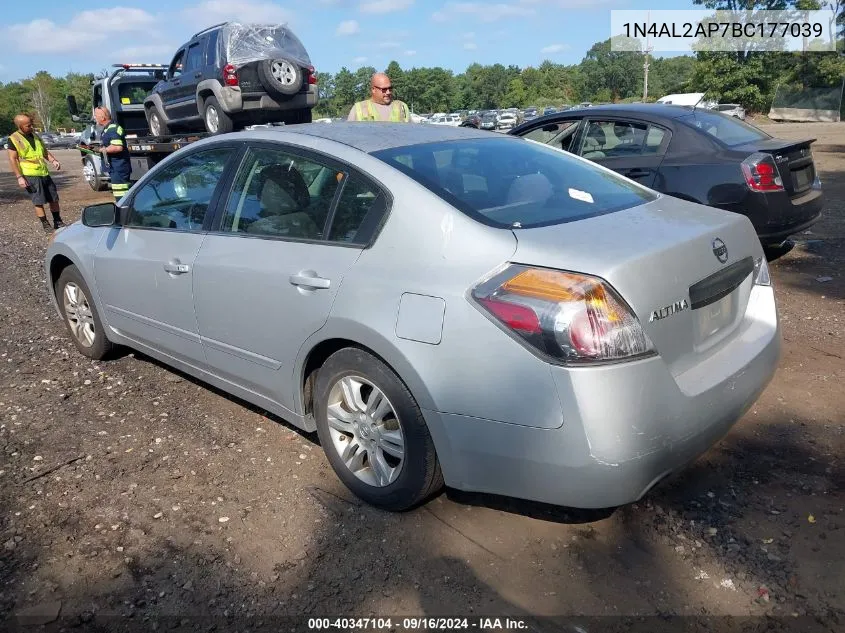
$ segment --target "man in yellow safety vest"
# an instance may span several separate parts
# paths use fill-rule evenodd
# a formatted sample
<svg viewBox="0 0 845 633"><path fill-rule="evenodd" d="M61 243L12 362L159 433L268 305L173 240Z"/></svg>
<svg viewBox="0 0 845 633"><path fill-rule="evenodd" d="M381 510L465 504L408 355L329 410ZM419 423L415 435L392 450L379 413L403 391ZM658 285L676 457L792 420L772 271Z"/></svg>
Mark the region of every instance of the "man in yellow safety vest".
<svg viewBox="0 0 845 633"><path fill-rule="evenodd" d="M29 193L35 209L36 215L40 221L43 229L48 234L64 225L60 215L59 199L56 187L47 168L47 162L50 161L55 169L61 169L60 163L45 146L42 139L32 130L32 119L28 115L20 114L13 119L18 131L10 135L8 152L10 164L19 186ZM49 204L53 220L52 227L46 217L44 207L45 203Z"/></svg>
<svg viewBox="0 0 845 633"><path fill-rule="evenodd" d="M391 81L385 73L375 73L371 79L371 98L367 100L358 102L351 108L348 117L348 121L376 121L411 122L410 110L404 102L393 99L393 95Z"/></svg>

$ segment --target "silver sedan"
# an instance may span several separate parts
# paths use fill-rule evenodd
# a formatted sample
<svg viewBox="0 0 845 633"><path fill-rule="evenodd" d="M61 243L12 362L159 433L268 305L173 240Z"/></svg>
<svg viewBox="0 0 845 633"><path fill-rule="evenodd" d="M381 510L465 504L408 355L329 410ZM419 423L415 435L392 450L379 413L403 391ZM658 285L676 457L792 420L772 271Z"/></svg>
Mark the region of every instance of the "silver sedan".
<svg viewBox="0 0 845 633"><path fill-rule="evenodd" d="M317 434L336 475L359 497L380 507L398 511L420 504L445 485L575 507L604 508L636 501L665 476L684 467L726 434L771 380L780 352L779 323L767 265L753 227L746 217L661 195L594 163L528 140L445 126L343 122L224 134L190 144L155 166L118 202L86 207L81 221L58 232L45 254L48 283L55 305L80 353L99 360L118 346L132 347Z"/></svg>

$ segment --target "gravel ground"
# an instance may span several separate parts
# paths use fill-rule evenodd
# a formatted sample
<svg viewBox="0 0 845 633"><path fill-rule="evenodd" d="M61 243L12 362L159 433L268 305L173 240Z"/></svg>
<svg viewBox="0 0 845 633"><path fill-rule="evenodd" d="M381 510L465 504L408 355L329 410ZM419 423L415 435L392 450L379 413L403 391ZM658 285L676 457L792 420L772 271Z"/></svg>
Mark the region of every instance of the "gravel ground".
<svg viewBox="0 0 845 633"><path fill-rule="evenodd" d="M46 239L5 164L0 160L0 542L0 627L47 624L46 630L305 630L308 622L290 616L393 617L394 630L403 630L401 616L517 616L536 630L559 630L562 624L536 616L580 617L585 632L646 622L650 632L682 615L699 630L723 630L728 622L829 631L845 628L845 526L842 454L845 447L845 331L845 124L773 125L779 137L816 137L815 152L828 200L826 217L771 266L784 326L785 350L775 379L757 404L725 439L683 473L660 486L639 503L607 513L585 512L450 491L409 514L388 514L360 504L336 479L313 436L136 353L98 364L78 355L47 299L42 260ZM76 220L83 205L110 197L108 192L93 193L80 178L73 151L57 151L65 169L57 177L66 220ZM583 620L589 616L614 616L605 620Z"/></svg>

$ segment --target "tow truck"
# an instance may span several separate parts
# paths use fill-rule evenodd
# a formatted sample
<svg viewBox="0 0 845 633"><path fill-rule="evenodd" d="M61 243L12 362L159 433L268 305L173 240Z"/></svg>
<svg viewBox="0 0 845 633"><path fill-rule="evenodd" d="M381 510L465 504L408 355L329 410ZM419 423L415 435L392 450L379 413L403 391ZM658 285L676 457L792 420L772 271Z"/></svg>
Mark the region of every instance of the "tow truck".
<svg viewBox="0 0 845 633"><path fill-rule="evenodd" d="M208 136L207 133L173 134L165 137L151 137L144 111L144 100L156 84L164 78L167 66L162 64L146 64L125 63L113 65L114 70L104 77L92 81L92 111L85 117L80 115L75 97L68 94L67 102L71 117L76 122L85 123L86 127L82 132L79 146L83 175L93 190L100 191L108 188L109 176L100 151L102 130L93 119L93 109L103 106L111 112L113 121L124 128L132 169L130 179L133 183L139 179L154 165L173 152L192 142Z"/></svg>

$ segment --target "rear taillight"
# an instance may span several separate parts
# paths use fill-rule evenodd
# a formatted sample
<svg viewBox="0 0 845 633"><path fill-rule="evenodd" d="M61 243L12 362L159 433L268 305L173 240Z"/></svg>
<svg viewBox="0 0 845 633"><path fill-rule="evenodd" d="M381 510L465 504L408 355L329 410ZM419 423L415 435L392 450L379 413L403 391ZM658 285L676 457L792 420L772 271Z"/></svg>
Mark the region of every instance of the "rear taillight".
<svg viewBox="0 0 845 633"><path fill-rule="evenodd" d="M223 67L223 80L226 86L239 86L239 80L237 76L235 66L231 64L228 64Z"/></svg>
<svg viewBox="0 0 845 633"><path fill-rule="evenodd" d="M632 310L606 282L591 276L554 270L512 265L499 274L477 286L471 296L507 331L552 361L572 363L624 360L654 354L654 347Z"/></svg>
<svg viewBox="0 0 845 633"><path fill-rule="evenodd" d="M741 167L746 183L751 190L763 192L778 191L784 190L783 183L776 164L771 155L759 152L757 152L748 157L741 163Z"/></svg>
<svg viewBox="0 0 845 633"><path fill-rule="evenodd" d="M318 81L317 73L313 67L308 67L308 84L313 85L317 85Z"/></svg>

